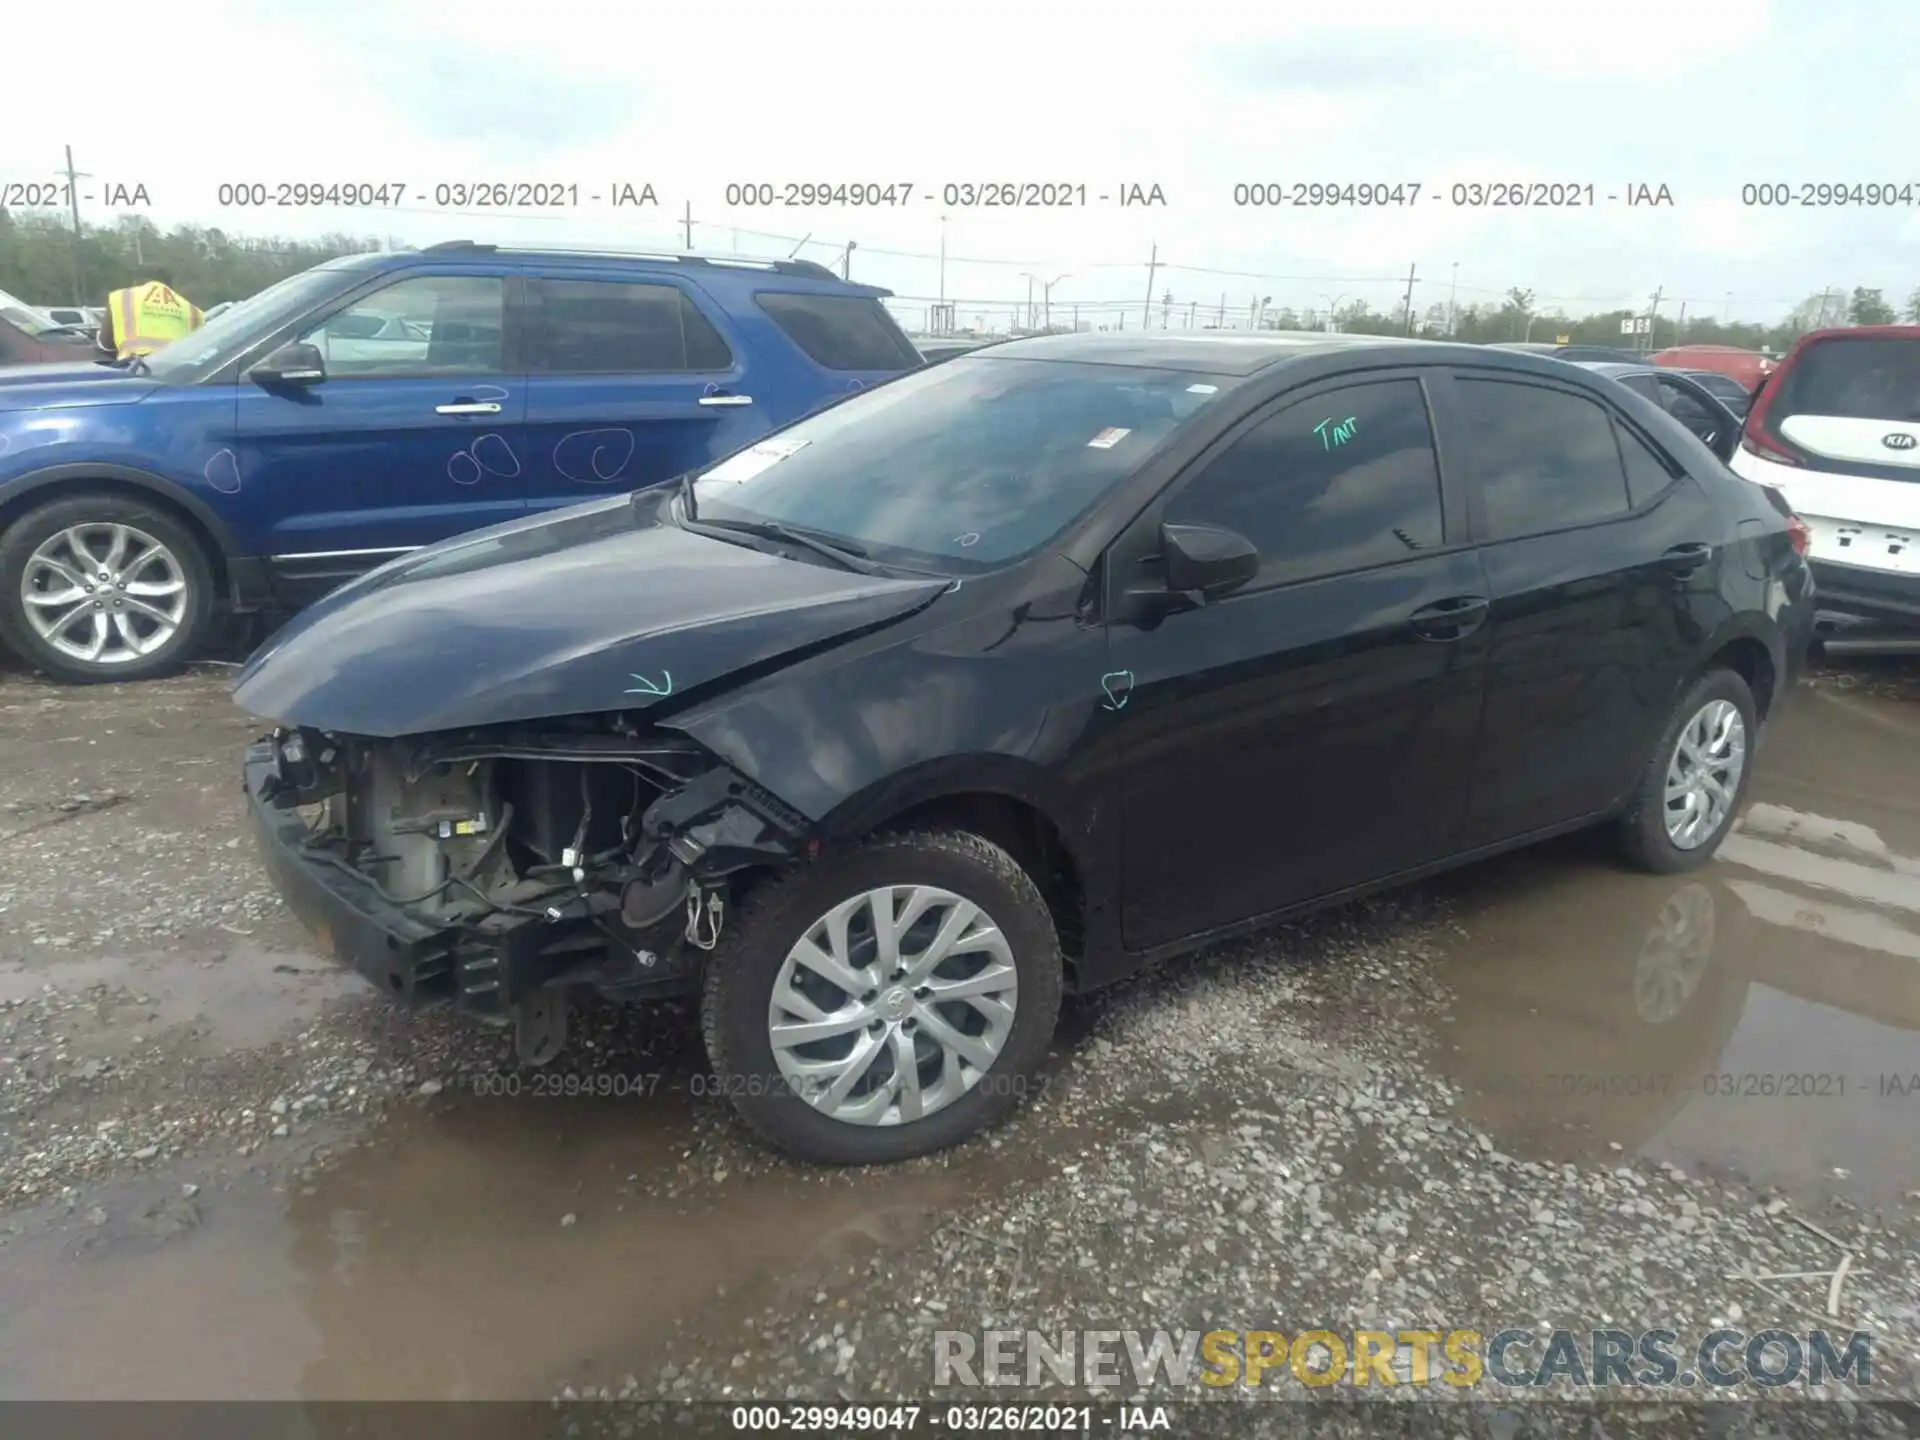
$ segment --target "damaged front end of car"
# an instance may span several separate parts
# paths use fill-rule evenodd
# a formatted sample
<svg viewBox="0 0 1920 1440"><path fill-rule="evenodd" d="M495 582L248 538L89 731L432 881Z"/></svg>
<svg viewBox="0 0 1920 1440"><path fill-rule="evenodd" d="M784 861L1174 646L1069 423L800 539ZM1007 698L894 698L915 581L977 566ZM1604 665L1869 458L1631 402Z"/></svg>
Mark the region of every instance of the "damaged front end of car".
<svg viewBox="0 0 1920 1440"><path fill-rule="evenodd" d="M386 740L283 726L253 744L244 762L247 798L267 866L285 899L326 949L402 1005L447 1004L513 1028L522 1063L545 1064L566 1041L566 990L581 985L626 1002L693 992L749 874L793 862L818 848L806 818L684 736L650 730L619 714Z"/></svg>

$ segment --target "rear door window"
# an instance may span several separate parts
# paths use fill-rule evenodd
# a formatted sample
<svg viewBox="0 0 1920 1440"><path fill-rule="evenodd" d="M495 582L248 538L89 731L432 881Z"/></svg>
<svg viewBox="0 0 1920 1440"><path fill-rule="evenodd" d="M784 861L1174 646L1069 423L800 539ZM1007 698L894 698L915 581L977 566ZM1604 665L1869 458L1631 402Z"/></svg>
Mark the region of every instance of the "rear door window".
<svg viewBox="0 0 1920 1440"><path fill-rule="evenodd" d="M1789 371L1783 391L1774 400L1779 416L1805 415L1866 420L1906 422L1920 420L1920 339L1876 338L1836 338L1815 343L1800 356Z"/></svg>
<svg viewBox="0 0 1920 1440"><path fill-rule="evenodd" d="M691 299L676 286L627 282L546 279L534 282L538 319L534 334L532 368L549 373L595 374L674 373L728 370L734 361L726 341Z"/></svg>
<svg viewBox="0 0 1920 1440"><path fill-rule="evenodd" d="M1521 382L1462 377L1456 388L1479 479L1482 519L1490 540L1503 540L1623 515L1630 509L1629 493L1611 416L1599 403L1565 391Z"/></svg>
<svg viewBox="0 0 1920 1440"><path fill-rule="evenodd" d="M822 367L837 371L903 371L921 364L918 353L876 299L859 296L766 291L756 297L760 307L801 350Z"/></svg>
<svg viewBox="0 0 1920 1440"><path fill-rule="evenodd" d="M1422 385L1410 378L1340 387L1294 403L1246 431L1166 503L1162 516L1166 523L1216 525L1240 533L1261 553L1260 585L1288 583L1399 560L1443 544L1443 511L1438 463Z"/></svg>

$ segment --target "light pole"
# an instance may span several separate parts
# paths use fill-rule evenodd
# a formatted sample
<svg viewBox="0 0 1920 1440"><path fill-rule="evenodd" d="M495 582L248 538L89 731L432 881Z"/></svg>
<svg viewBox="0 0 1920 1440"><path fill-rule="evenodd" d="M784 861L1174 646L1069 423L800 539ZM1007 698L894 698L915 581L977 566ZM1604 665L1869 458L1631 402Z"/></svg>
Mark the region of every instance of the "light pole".
<svg viewBox="0 0 1920 1440"><path fill-rule="evenodd" d="M1071 278L1071 274L1062 274L1043 284L1042 291L1043 319L1043 328L1050 331L1051 327L1050 314L1050 293L1052 288L1066 279Z"/></svg>
<svg viewBox="0 0 1920 1440"><path fill-rule="evenodd" d="M1339 303L1345 299L1344 294L1337 296L1327 295L1324 291L1322 298L1328 300L1329 308L1325 329L1327 333L1337 333L1337 327L1336 323Z"/></svg>
<svg viewBox="0 0 1920 1440"><path fill-rule="evenodd" d="M940 217L939 269L939 300L944 306L945 298L945 287L944 283L946 243L946 232L947 216L943 213Z"/></svg>

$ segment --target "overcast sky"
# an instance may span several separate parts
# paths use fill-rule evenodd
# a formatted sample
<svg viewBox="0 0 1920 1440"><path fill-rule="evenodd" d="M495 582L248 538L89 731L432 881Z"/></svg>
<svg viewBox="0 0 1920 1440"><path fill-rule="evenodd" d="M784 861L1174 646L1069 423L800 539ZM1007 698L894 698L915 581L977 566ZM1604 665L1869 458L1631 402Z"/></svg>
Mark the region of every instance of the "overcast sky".
<svg viewBox="0 0 1920 1440"><path fill-rule="evenodd" d="M15 4L4 21L9 81L0 94L0 183L49 178L72 144L89 221L107 220L102 184L144 182L154 223L209 222L243 234L308 235L342 228L419 245L443 238L680 247L689 204L695 248L758 255L795 253L832 263L854 239L853 275L917 298L943 293L938 253L945 233L944 295L960 302L1024 300L1033 274L1059 307L1145 300L1152 247L1163 261L1152 290L1209 309L1364 298L1381 309L1398 301L1416 265L1415 305L1494 300L1514 285L1571 312L1642 304L1662 286L1662 310L1769 320L1824 286L1878 285L1897 305L1920 281L1920 208L1744 208L1743 182L1896 182L1920 188L1920 110L1913 87L1920 9L1912 0L1657 0L1192 5L916 0L885 3L476 4L469 0L172 0L167 4ZM220 207L222 182L403 182L407 204L383 213ZM1235 208L1237 181L1418 181L1417 205L1360 211ZM912 203L892 210L727 209L729 182L913 182ZM434 186L499 178L578 184L582 204L531 216L437 212ZM1454 207L1455 180L1593 183L1595 209L1513 212ZM1086 208L1011 211L942 204L943 185L1048 180L1087 186ZM659 208L615 210L586 198L619 182L653 185ZM1096 198L1130 184L1162 187L1165 207L1123 208ZM1672 208L1634 208L1605 198L1641 183L1671 188ZM123 100L105 69L122 50L135 61ZM168 90L170 42L196 73Z"/></svg>

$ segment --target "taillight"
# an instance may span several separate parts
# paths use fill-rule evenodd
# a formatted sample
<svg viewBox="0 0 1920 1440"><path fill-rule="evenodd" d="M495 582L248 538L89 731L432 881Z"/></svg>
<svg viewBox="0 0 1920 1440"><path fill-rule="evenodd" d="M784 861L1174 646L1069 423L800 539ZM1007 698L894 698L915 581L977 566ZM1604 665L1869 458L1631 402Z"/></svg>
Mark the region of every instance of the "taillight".
<svg viewBox="0 0 1920 1440"><path fill-rule="evenodd" d="M1810 547L1811 533L1810 527L1796 515L1787 517L1787 531L1791 546L1797 554L1803 557L1807 555Z"/></svg>
<svg viewBox="0 0 1920 1440"><path fill-rule="evenodd" d="M1768 416L1787 379L1784 366L1778 366L1763 374L1762 382L1755 393L1742 429L1740 447L1750 453L1778 464L1803 468L1806 462L1804 457L1768 428Z"/></svg>

